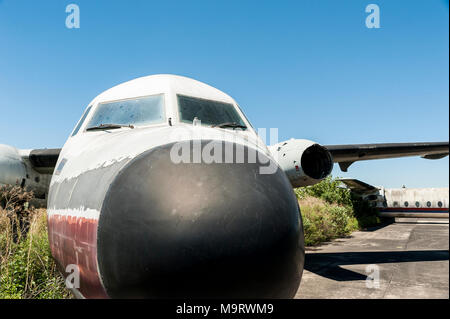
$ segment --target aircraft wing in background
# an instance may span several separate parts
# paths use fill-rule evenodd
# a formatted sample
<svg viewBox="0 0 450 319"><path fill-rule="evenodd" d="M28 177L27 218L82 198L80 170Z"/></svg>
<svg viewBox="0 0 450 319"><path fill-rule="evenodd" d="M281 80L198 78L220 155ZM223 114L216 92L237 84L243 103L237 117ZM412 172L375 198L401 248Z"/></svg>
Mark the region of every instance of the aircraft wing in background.
<svg viewBox="0 0 450 319"><path fill-rule="evenodd" d="M449 155L449 142L422 142L420 143L397 143L375 144L361 144L339 145L324 145L325 148L328 149L332 156L335 163L338 163L342 171L347 172L348 167L356 161L402 157L411 156L420 156L427 159L439 159Z"/></svg>
<svg viewBox="0 0 450 319"><path fill-rule="evenodd" d="M36 198L45 199L48 192L49 184L61 149L18 149L12 146L0 144L0 185L17 185L27 189L33 191Z"/></svg>
<svg viewBox="0 0 450 319"><path fill-rule="evenodd" d="M356 179L352 179L348 178L350 179L339 179L339 181L345 184L351 191L360 195L364 195L373 193L378 190L378 188Z"/></svg>
<svg viewBox="0 0 450 319"><path fill-rule="evenodd" d="M58 159L61 149L32 149L28 155L28 159L35 170L41 173L52 174Z"/></svg>

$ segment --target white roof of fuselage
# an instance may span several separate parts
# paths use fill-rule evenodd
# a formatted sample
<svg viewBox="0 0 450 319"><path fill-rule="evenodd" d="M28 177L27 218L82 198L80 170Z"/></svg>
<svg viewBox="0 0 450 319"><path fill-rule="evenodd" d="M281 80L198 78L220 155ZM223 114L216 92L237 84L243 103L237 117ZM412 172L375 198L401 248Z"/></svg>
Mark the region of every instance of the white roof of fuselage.
<svg viewBox="0 0 450 319"><path fill-rule="evenodd" d="M90 105L100 102L104 102L144 96L164 93L167 94L180 94L231 103L236 103L230 96L219 90L211 86L196 80L178 75L164 74L157 74L159 75L154 75L142 77L125 82L111 88L103 92L91 101Z"/></svg>

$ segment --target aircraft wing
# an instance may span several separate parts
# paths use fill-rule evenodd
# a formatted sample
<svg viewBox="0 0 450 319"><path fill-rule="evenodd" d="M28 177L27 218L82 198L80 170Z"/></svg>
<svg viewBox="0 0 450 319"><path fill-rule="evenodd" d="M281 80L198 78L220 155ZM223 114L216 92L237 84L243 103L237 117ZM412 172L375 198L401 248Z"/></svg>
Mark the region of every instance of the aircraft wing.
<svg viewBox="0 0 450 319"><path fill-rule="evenodd" d="M52 174L56 165L61 149L34 149L21 156L26 158L27 157L33 168L38 172L48 174Z"/></svg>
<svg viewBox="0 0 450 319"><path fill-rule="evenodd" d="M339 145L324 145L330 152L335 163L338 163L342 171L347 172L348 167L356 161L367 160L413 156L420 156L427 159L439 159L449 155L449 142L422 142L418 143L396 143L374 144L361 144Z"/></svg>
<svg viewBox="0 0 450 319"><path fill-rule="evenodd" d="M378 188L356 179L338 179L354 192L358 194L363 195L373 193L373 192L378 190Z"/></svg>

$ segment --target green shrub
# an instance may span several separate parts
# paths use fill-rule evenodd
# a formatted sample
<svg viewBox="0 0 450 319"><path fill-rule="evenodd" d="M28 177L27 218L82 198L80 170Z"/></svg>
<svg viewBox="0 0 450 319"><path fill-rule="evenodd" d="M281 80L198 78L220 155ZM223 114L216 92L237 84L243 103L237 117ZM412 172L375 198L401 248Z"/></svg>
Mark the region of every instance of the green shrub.
<svg viewBox="0 0 450 319"><path fill-rule="evenodd" d="M374 208L370 207L368 203L353 195L348 189L340 187L340 182L330 176L325 179L316 185L294 189L298 198L302 215L305 238L305 243L307 246L314 245L336 238L349 235L353 231L381 223Z"/></svg>
<svg viewBox="0 0 450 319"><path fill-rule="evenodd" d="M352 210L347 207L334 204L330 204L323 200L308 196L300 200L299 199L301 210L305 239L305 243L307 246L316 245L322 242L336 238L349 235L353 231L358 230L358 222L352 214Z"/></svg>
<svg viewBox="0 0 450 319"><path fill-rule="evenodd" d="M323 199L328 203L333 203L343 205L351 205L352 203L351 193L348 189L339 187L341 183L336 179L334 179L330 176L329 176L317 184L310 186L298 188L295 189L295 192L298 198L304 198L310 196Z"/></svg>

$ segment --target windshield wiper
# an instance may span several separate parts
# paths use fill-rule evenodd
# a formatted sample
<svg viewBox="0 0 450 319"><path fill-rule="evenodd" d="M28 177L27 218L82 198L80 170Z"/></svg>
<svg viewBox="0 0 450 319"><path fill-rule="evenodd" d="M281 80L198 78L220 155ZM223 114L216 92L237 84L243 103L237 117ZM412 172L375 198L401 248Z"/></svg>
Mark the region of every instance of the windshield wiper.
<svg viewBox="0 0 450 319"><path fill-rule="evenodd" d="M235 122L226 122L224 123L218 124L211 126L214 127L224 128L228 127L235 128L239 128L246 129L247 127L247 126L239 124Z"/></svg>
<svg viewBox="0 0 450 319"><path fill-rule="evenodd" d="M101 124L97 126L93 126L86 129L86 131L96 130L109 129L116 129L124 127L132 128L133 130L134 126L130 124L131 125L126 125L109 123L107 124Z"/></svg>

